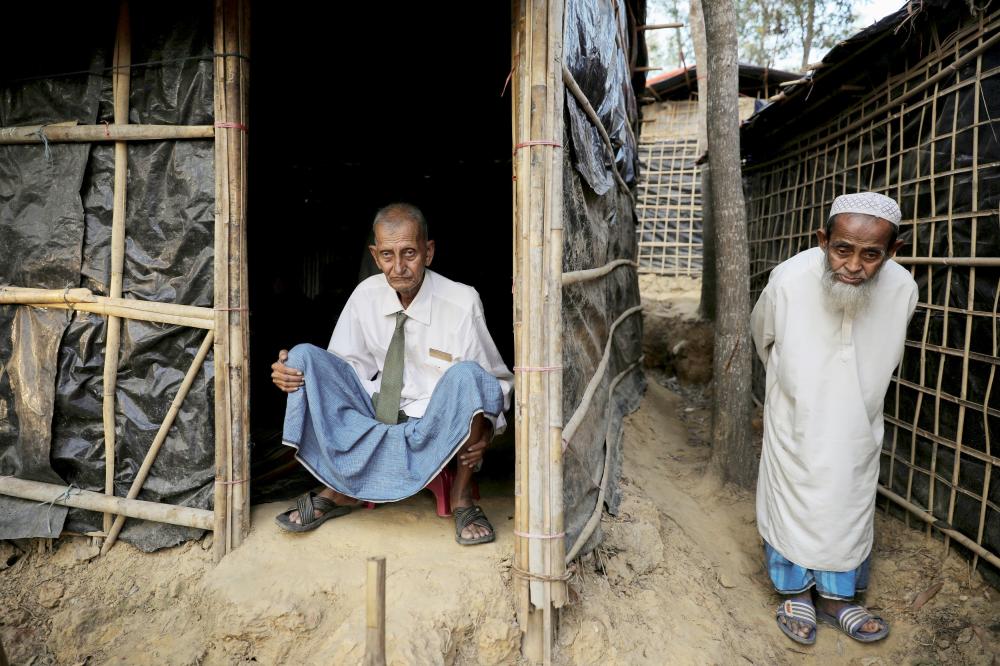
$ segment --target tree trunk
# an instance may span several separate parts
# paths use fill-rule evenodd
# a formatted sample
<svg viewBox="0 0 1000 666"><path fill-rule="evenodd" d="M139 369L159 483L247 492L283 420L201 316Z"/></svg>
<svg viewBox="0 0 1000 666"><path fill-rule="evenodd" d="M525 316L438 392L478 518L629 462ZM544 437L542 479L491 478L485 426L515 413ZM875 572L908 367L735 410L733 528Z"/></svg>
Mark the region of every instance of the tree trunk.
<svg viewBox="0 0 1000 666"><path fill-rule="evenodd" d="M703 250L701 296L699 310L702 317L710 321L715 319L717 282L716 278L714 226L712 222L712 207L710 197L710 165L707 161L701 165L700 180L702 231L702 244ZM699 156L705 153L708 147L707 132L707 101L708 97L707 50L702 5L701 0L690 0L689 24L695 51L695 60L698 70L698 152Z"/></svg>
<svg viewBox="0 0 1000 666"><path fill-rule="evenodd" d="M707 121L710 160L712 164L711 193L717 256L718 296L714 351L713 455L712 462L724 480L746 487L751 487L756 477L757 464L752 445L750 420L751 346L749 331L749 263L745 211L740 164L738 98L738 73L736 17L732 0L713 0L703 5L708 52L708 74L711 84L708 92Z"/></svg>
<svg viewBox="0 0 1000 666"><path fill-rule="evenodd" d="M802 51L803 53L801 70L804 74L808 65L812 42L814 37L815 17L815 0L807 0L807 7L803 34Z"/></svg>

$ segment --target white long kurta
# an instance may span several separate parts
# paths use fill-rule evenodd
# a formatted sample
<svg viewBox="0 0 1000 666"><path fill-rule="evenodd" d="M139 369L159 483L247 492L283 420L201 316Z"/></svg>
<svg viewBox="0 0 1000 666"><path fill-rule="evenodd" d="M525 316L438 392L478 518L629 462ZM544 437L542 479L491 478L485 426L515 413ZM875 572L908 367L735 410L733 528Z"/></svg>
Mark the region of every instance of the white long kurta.
<svg viewBox="0 0 1000 666"><path fill-rule="evenodd" d="M871 550L880 451L884 434L883 403L892 374L902 357L907 325L914 311L918 293L910 273L891 260L883 266L867 307L852 318L832 308L823 290L824 253L820 248L811 248L776 266L752 313L752 334L758 353L766 368L763 450L760 463L756 508L759 533L772 547L795 564L815 570L848 571L860 566Z"/></svg>

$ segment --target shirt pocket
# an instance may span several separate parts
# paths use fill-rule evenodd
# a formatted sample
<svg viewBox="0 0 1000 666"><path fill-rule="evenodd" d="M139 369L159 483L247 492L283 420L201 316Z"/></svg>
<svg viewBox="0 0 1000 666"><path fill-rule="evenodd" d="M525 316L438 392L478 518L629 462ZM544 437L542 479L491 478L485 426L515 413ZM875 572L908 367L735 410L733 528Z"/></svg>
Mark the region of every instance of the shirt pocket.
<svg viewBox="0 0 1000 666"><path fill-rule="evenodd" d="M432 347L423 352L423 364L428 371L439 377L445 373L456 361L453 355L446 351Z"/></svg>

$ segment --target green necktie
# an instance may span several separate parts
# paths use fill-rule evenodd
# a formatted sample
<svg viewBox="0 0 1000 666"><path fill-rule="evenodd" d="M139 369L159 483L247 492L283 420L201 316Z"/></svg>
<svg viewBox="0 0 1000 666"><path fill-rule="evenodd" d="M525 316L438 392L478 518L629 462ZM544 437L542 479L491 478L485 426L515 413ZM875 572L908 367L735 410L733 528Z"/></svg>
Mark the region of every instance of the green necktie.
<svg viewBox="0 0 1000 666"><path fill-rule="evenodd" d="M397 424L399 419L400 400L403 381L405 342L404 324L407 317L404 311L399 311L396 316L395 329L388 348L381 377L380 388L376 408L376 418L380 421L387 424Z"/></svg>

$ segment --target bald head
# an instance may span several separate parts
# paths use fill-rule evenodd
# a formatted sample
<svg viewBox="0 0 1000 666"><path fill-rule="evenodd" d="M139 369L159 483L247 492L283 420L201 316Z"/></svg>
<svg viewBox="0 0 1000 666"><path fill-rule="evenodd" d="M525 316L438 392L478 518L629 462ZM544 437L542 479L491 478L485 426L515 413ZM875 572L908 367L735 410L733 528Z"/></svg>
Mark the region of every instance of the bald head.
<svg viewBox="0 0 1000 666"><path fill-rule="evenodd" d="M377 235L378 228L381 227L386 230L396 230L403 225L414 224L418 227L418 240L425 241L429 240L428 226L423 213L414 205L406 203L392 203L380 209L375 216L372 227L373 234Z"/></svg>

